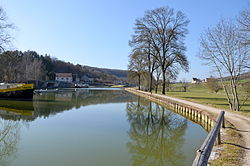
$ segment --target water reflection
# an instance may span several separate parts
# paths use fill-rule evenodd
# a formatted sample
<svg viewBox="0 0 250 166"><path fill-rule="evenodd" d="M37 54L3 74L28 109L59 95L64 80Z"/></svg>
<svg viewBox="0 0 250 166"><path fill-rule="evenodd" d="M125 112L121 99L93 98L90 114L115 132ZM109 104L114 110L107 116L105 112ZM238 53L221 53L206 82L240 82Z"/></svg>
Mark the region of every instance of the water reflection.
<svg viewBox="0 0 250 166"><path fill-rule="evenodd" d="M38 118L47 118L56 114L64 111L71 110L74 108L79 108L83 106L100 104L109 103L121 103L129 101L133 101L134 97L130 94L124 91L120 90L95 90L90 90L66 91L59 93L35 94L33 101L4 100L0 100L0 166L9 166L12 159L14 159L16 154L18 145L20 141L20 131L22 126L29 126L28 122L33 121Z"/></svg>
<svg viewBox="0 0 250 166"><path fill-rule="evenodd" d="M0 165L3 166L8 166L10 162L10 157L12 156L13 158L17 150L17 145L19 141L20 137L20 126L19 122L13 121L5 121L1 119L0 120Z"/></svg>
<svg viewBox="0 0 250 166"><path fill-rule="evenodd" d="M5 100L0 100L0 115L2 119L9 120L19 121L20 120L29 121L33 121L37 118L41 117L43 118L47 118L61 112L65 111L79 108L83 106L100 104L109 103L121 103L134 100L133 99L132 95L125 91L121 90L116 90L110 89L112 90L90 89L92 90L84 89L80 89L76 91L66 90L62 91L59 93L53 93L35 94L32 101L27 101Z"/></svg>
<svg viewBox="0 0 250 166"><path fill-rule="evenodd" d="M163 107L147 101L139 97L136 102L129 102L127 105L127 115L130 126L129 134L130 140L127 144L129 151L132 155L132 166L149 166L153 165L156 166L177 165L184 166L185 157L181 151L181 147L184 143L184 137L185 131L187 127L187 120L184 118L179 116L174 113L167 110Z"/></svg>
<svg viewBox="0 0 250 166"><path fill-rule="evenodd" d="M186 119L168 110L161 106L144 99L121 90L95 90L68 91L57 93L52 93L35 95L33 101L14 101L0 100L0 165L6 166L11 164L16 165L46 165L83 165L94 166L98 165L143 166L189 165L195 150L201 145L196 143L204 140L206 133L201 129L195 127ZM68 110L73 110L64 114L60 114L60 118L48 118ZM92 106L79 109L76 108L92 105ZM109 103L120 103L114 104L102 105ZM25 125L30 127L26 130Z"/></svg>

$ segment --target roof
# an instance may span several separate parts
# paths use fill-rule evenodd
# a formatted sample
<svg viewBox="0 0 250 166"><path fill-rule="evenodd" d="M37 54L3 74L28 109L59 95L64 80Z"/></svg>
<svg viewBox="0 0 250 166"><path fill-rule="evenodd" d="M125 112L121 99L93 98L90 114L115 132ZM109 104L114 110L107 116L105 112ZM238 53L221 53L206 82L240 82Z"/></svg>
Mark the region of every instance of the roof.
<svg viewBox="0 0 250 166"><path fill-rule="evenodd" d="M56 73L56 77L72 77L72 73Z"/></svg>
<svg viewBox="0 0 250 166"><path fill-rule="evenodd" d="M200 79L196 78L192 78L192 80L197 81L202 81Z"/></svg>

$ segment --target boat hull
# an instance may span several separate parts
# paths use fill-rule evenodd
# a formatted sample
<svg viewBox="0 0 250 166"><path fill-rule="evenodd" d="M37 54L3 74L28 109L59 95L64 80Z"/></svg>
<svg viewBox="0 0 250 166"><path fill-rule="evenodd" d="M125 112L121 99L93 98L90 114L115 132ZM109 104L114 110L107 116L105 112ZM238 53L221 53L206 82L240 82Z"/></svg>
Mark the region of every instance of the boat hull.
<svg viewBox="0 0 250 166"><path fill-rule="evenodd" d="M7 98L20 99L24 99L22 98L28 99L32 99L33 97L33 93L34 89L27 89L23 90L15 91L4 92L0 92L0 98Z"/></svg>
<svg viewBox="0 0 250 166"><path fill-rule="evenodd" d="M0 91L0 99L7 99L11 98L16 99L31 99L33 98L34 84L5 84L1 86Z"/></svg>

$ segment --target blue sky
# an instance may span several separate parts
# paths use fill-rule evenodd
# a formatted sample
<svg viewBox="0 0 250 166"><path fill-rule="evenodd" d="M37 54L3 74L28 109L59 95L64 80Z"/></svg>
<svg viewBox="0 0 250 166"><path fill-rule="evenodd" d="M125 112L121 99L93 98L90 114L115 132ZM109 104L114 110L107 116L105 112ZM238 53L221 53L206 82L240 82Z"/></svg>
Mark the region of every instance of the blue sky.
<svg viewBox="0 0 250 166"><path fill-rule="evenodd" d="M203 65L201 61L196 57L199 50L199 38L204 29L210 26L214 26L222 18L233 18L243 9L247 7L249 0L1 0L0 5L5 9L10 21L14 23L17 28L15 34L14 49L23 50L34 50L41 54L48 54L59 59L77 64L99 67L123 69L127 69L128 58L131 48L127 45L133 33L133 28L135 19L143 16L146 9L153 9L159 7L168 6L177 10L184 12L190 21L189 27L189 33L186 38L187 56L190 63L190 73L181 72L179 76L179 80L185 79L189 81L193 77L203 78L208 77L213 74L211 69Z"/></svg>

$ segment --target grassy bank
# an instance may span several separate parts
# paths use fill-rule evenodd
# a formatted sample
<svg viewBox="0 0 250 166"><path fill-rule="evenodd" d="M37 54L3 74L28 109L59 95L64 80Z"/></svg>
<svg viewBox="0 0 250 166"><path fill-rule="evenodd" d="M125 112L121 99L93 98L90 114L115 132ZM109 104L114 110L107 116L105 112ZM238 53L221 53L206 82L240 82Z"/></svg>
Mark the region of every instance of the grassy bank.
<svg viewBox="0 0 250 166"><path fill-rule="evenodd" d="M226 97L223 90L221 90L217 93L212 93L207 87L205 83L200 83L202 84L188 84L188 88L187 92L182 92L181 85L179 84L170 84L171 90L166 92L166 95L169 96L179 98L186 100L195 102L212 106L218 108L229 110L229 105L228 105ZM248 99L242 107L240 112L239 113L244 115L250 117L250 99ZM239 94L243 94L244 93L241 89ZM159 89L158 91L159 95L161 93L161 89Z"/></svg>
<svg viewBox="0 0 250 166"><path fill-rule="evenodd" d="M218 150L214 150L219 154L219 157L216 159L209 162L211 166L235 166L242 165L242 160L244 156L244 150L239 146L244 146L243 143L244 142L240 133L236 131L234 127L231 123L227 122L226 123L226 127L227 128L223 129L222 138L222 144L220 145L216 145L214 148Z"/></svg>

